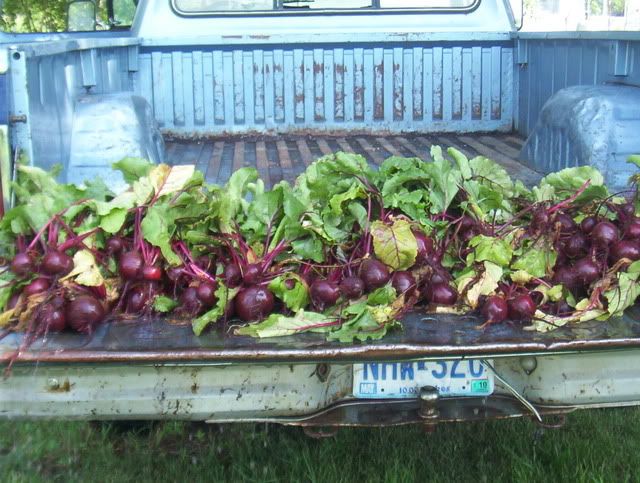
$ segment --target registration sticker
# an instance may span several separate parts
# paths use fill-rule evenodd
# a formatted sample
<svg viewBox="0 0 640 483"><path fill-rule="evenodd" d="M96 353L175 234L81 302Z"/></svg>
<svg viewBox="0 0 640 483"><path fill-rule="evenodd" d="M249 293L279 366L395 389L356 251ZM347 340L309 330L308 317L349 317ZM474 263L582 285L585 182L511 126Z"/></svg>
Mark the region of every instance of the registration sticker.
<svg viewBox="0 0 640 483"><path fill-rule="evenodd" d="M415 398L419 396L420 388L424 386L435 386L441 396L486 396L492 394L494 390L494 375L480 360L449 360L442 361L382 362L355 364L353 368L353 395L358 398Z"/></svg>

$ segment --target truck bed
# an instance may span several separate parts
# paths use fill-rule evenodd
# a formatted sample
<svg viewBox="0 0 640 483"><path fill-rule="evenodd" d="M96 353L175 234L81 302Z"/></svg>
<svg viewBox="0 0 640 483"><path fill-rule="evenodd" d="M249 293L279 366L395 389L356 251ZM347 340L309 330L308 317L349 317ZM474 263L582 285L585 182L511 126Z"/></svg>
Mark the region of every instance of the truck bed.
<svg viewBox="0 0 640 483"><path fill-rule="evenodd" d="M160 319L103 324L94 335L63 334L53 335L18 354L17 360L27 362L152 362L189 361L218 363L231 362L269 361L276 362L381 360L473 356L478 357L514 354L536 354L640 347L640 308L636 307L622 317L605 322L594 322L563 328L544 334L525 331L520 325L508 323L482 330L476 329L482 322L481 317L428 314L417 310L405 316L402 330L393 331L380 341L354 344L328 343L322 335L312 334L261 340L231 335L232 327L218 327L199 337L194 336L188 321L168 321ZM314 160L324 154L341 150L363 154L371 163L378 164L391 155L426 157L431 145L454 146L469 156L484 155L502 164L511 175L529 184L537 183L541 175L516 161L523 140L515 134L488 134L375 136L331 137L230 137L201 140L172 140L167 142L167 161L172 164L195 164L204 171L208 182L224 183L235 169L245 166L255 166L270 186L282 179L292 180ZM19 333L0 339L0 362L14 357L21 341Z"/></svg>
<svg viewBox="0 0 640 483"><path fill-rule="evenodd" d="M517 161L524 139L516 134L491 133L479 134L429 134L382 135L379 136L364 135L340 136L316 135L312 136L261 137L253 136L214 138L199 140L170 140L166 142L166 155L168 164L194 164L205 173L207 182L224 183L235 170L247 166L256 167L266 184L270 186L283 179L292 181L312 162L323 155L338 151L352 152L363 155L372 165L377 165L390 156L418 157L427 160L431 145L440 145L443 149L453 146L471 158L479 155L486 156L503 165L512 177L521 179L526 184L536 184L541 175Z"/></svg>

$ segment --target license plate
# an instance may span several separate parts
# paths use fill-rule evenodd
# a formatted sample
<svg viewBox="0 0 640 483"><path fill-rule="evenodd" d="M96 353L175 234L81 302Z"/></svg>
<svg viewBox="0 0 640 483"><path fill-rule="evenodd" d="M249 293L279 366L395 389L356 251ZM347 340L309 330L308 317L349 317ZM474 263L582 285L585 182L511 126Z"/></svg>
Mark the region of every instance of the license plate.
<svg viewBox="0 0 640 483"><path fill-rule="evenodd" d="M355 364L353 370L353 395L358 398L415 398L419 396L420 387L427 386L435 386L441 396L484 396L492 394L494 390L494 380L493 373L481 362L477 360L448 360L446 361L427 361L376 363Z"/></svg>

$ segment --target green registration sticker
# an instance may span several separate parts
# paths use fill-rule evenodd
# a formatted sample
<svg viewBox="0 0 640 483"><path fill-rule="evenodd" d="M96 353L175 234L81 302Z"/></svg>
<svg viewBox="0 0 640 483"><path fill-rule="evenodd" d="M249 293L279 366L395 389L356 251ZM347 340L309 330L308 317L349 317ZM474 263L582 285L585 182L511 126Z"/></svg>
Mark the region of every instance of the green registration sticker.
<svg viewBox="0 0 640 483"><path fill-rule="evenodd" d="M481 380L475 380L471 381L471 392L474 393L488 393L489 391L489 382L486 378Z"/></svg>

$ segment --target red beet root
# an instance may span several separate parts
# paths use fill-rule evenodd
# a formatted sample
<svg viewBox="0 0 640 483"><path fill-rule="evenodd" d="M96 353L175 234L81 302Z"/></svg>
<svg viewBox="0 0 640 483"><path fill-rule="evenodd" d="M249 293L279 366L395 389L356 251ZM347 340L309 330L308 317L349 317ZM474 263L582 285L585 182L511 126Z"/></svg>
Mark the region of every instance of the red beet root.
<svg viewBox="0 0 640 483"><path fill-rule="evenodd" d="M52 275L63 276L70 272L74 268L73 259L65 253L54 250L50 250L44 255L41 266L42 272L48 275Z"/></svg>
<svg viewBox="0 0 640 483"><path fill-rule="evenodd" d="M216 302L217 298L216 297L215 292L217 288L215 284L208 282L201 282L197 289L197 297L202 303L204 305L208 307L213 306Z"/></svg>
<svg viewBox="0 0 640 483"><path fill-rule="evenodd" d="M637 242L629 240L624 240L618 242L611 247L610 255L613 262L616 262L621 259L624 258L635 261L640 259L640 246Z"/></svg>
<svg viewBox="0 0 640 483"><path fill-rule="evenodd" d="M10 266L10 270L15 274L19 276L24 276L29 275L33 272L34 266L34 261L32 257L27 253L22 252L17 254L12 261Z"/></svg>
<svg viewBox="0 0 640 483"><path fill-rule="evenodd" d="M142 276L145 280L152 281L158 281L162 279L162 270L159 266L151 265L145 265L142 270Z"/></svg>
<svg viewBox="0 0 640 483"><path fill-rule="evenodd" d="M127 280L136 280L142 277L144 262L143 258L139 253L132 251L121 254L119 262L119 272L122 277Z"/></svg>
<svg viewBox="0 0 640 483"><path fill-rule="evenodd" d="M320 310L333 306L337 301L340 295L340 291L337 285L326 280L317 280L311 285L310 290L311 298L315 306Z"/></svg>
<svg viewBox="0 0 640 483"><path fill-rule="evenodd" d="M240 285L242 281L242 273L239 267L234 263L229 263L224 267L223 276L225 283L228 287L234 288Z"/></svg>
<svg viewBox="0 0 640 483"><path fill-rule="evenodd" d="M587 257L582 259L581 259L574 265L573 269L575 273L576 279L580 282L585 285L590 284L595 281L599 278L601 274L601 270L597 263L592 259Z"/></svg>
<svg viewBox="0 0 640 483"><path fill-rule="evenodd" d="M508 318L508 304L502 297L496 296L491 296L484 302L482 309L482 314L488 324L495 323L499 323Z"/></svg>
<svg viewBox="0 0 640 483"><path fill-rule="evenodd" d="M105 311L103 306L98 300L91 296L85 295L78 297L67 305L66 314L66 320L68 325L73 329L82 333L90 333L94 330L95 326L103 320L105 316Z"/></svg>
<svg viewBox="0 0 640 483"><path fill-rule="evenodd" d="M388 268L381 262L375 259L364 259L360 266L359 275L363 281L367 290L370 291L374 290L383 286L390 280L390 274Z"/></svg>
<svg viewBox="0 0 640 483"><path fill-rule="evenodd" d="M520 321L529 322L533 317L536 310L536 306L530 295L522 294L524 295L519 295L507 301L509 318L515 321Z"/></svg>
<svg viewBox="0 0 640 483"><path fill-rule="evenodd" d="M591 238L598 246L603 247L610 246L618 240L619 236L619 232L617 227L612 223L608 221L601 221L594 227L591 233Z"/></svg>
<svg viewBox="0 0 640 483"><path fill-rule="evenodd" d="M23 294L27 297L41 293L42 293L49 289L50 285L50 281L45 278L37 278L23 288Z"/></svg>
<svg viewBox="0 0 640 483"><path fill-rule="evenodd" d="M407 271L398 271L393 274L391 279L393 288L395 289L398 295L412 291L416 288L416 282L414 277L412 273Z"/></svg>
<svg viewBox="0 0 640 483"><path fill-rule="evenodd" d="M449 285L444 283L437 284L431 284L427 287L426 296L428 302L440 305L453 305L456 303L458 296L457 291Z"/></svg>
<svg viewBox="0 0 640 483"><path fill-rule="evenodd" d="M254 321L263 319L271 313L274 307L274 296L269 290L263 287L252 286L241 290L235 297L235 313L240 319L246 322Z"/></svg>
<svg viewBox="0 0 640 483"><path fill-rule="evenodd" d="M124 248L124 244L123 240L119 237L110 237L106 242L106 250L108 254L112 255L119 254Z"/></svg>
<svg viewBox="0 0 640 483"><path fill-rule="evenodd" d="M365 289L364 283L359 277L351 276L343 279L339 286L339 290L344 297L351 300L360 298L363 294Z"/></svg>

